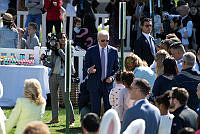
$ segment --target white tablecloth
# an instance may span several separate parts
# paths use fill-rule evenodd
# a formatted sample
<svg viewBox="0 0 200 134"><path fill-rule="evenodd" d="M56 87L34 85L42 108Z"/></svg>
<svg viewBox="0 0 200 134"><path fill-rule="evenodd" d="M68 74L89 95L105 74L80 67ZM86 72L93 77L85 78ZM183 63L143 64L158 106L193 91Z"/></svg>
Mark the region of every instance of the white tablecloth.
<svg viewBox="0 0 200 134"><path fill-rule="evenodd" d="M41 86L44 98L47 99L46 94L49 93L48 71L48 68L43 66L26 66L8 65L0 65L0 80L3 86L3 96L0 100L0 106L14 106L18 97L22 97L24 92L24 82L26 79L35 78L40 81Z"/></svg>

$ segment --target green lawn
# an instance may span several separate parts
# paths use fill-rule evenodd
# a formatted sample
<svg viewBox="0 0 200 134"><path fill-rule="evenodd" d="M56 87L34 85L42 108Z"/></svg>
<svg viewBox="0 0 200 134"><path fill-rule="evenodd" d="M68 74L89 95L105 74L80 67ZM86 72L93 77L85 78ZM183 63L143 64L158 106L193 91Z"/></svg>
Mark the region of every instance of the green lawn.
<svg viewBox="0 0 200 134"><path fill-rule="evenodd" d="M51 134L58 134L65 133L66 115L65 117L66 110L62 108L60 108L59 111L59 116L60 122L56 124L48 125L50 129ZM70 134L80 134L82 133L81 129L80 118L78 111L78 109L76 108L74 109L75 115L75 125L72 127L70 127ZM49 122L51 119L51 109L47 108L45 112L44 116L42 120L44 123ZM12 110L12 108L2 108L6 117L8 118ZM15 128L13 128L11 132L8 134L14 134L14 132Z"/></svg>

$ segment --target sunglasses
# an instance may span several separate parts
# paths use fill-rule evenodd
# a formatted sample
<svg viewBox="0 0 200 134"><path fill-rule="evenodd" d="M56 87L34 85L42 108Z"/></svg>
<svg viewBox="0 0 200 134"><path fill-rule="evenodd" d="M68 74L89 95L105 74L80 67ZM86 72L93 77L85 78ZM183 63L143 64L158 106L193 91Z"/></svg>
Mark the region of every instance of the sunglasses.
<svg viewBox="0 0 200 134"><path fill-rule="evenodd" d="M109 42L109 40L108 40L101 40L101 42L106 42L104 41Z"/></svg>
<svg viewBox="0 0 200 134"><path fill-rule="evenodd" d="M151 25L144 25L146 28L153 26Z"/></svg>
<svg viewBox="0 0 200 134"><path fill-rule="evenodd" d="M126 64L129 65L133 64L133 61L127 61Z"/></svg>

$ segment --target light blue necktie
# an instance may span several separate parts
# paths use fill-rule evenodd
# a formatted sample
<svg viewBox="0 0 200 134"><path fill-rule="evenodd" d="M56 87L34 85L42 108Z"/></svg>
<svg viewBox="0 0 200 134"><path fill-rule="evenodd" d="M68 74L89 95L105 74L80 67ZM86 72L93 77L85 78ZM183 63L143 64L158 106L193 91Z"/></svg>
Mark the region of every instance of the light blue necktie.
<svg viewBox="0 0 200 134"><path fill-rule="evenodd" d="M105 55L104 48L102 48L101 55L101 65L102 71L101 78L102 82L104 80L106 76L105 75Z"/></svg>
<svg viewBox="0 0 200 134"><path fill-rule="evenodd" d="M150 45L151 51L154 57L155 57L156 54L155 53L154 48L152 42L152 38L153 37L149 36Z"/></svg>

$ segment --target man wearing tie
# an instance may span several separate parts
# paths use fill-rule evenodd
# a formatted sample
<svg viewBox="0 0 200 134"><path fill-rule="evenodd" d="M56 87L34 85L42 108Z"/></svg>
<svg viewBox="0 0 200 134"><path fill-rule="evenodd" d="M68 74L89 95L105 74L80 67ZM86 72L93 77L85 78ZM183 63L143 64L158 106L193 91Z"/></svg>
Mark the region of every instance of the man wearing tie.
<svg viewBox="0 0 200 134"><path fill-rule="evenodd" d="M113 87L113 84L116 72L118 72L119 68L118 52L116 48L114 48L109 45L108 46L109 38L109 33L105 30L103 30L97 33L98 44L93 46L88 49L86 53L85 58L83 73L88 76L87 85L87 90L89 91L91 106L91 112L95 113L99 115L100 115L101 105L101 99L103 96L104 108L104 112L111 108L110 104L109 103L109 95L110 91Z"/></svg>
<svg viewBox="0 0 200 134"><path fill-rule="evenodd" d="M153 62L156 54L155 46L153 38L150 34L152 30L152 22L149 18L145 18L141 20L141 24L140 26L142 30L142 34L136 41L134 45L134 53L140 57L141 59L146 61L149 67Z"/></svg>

